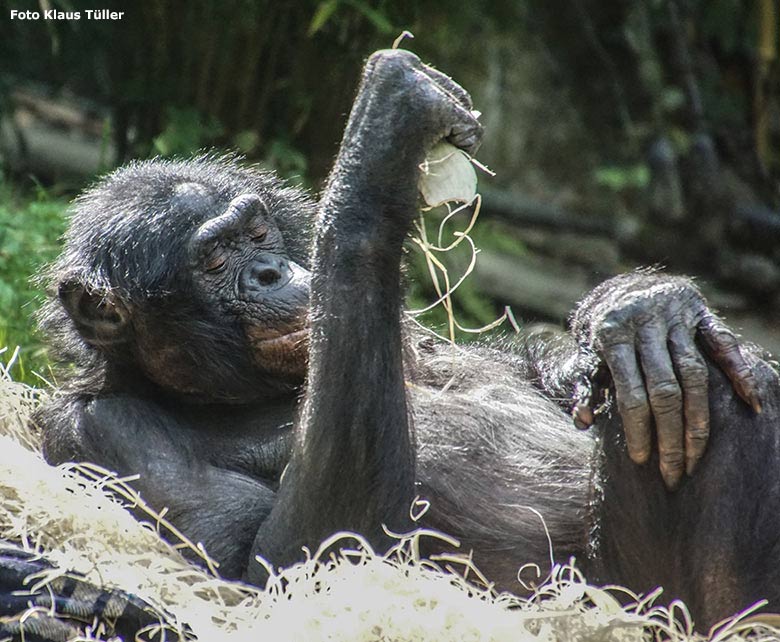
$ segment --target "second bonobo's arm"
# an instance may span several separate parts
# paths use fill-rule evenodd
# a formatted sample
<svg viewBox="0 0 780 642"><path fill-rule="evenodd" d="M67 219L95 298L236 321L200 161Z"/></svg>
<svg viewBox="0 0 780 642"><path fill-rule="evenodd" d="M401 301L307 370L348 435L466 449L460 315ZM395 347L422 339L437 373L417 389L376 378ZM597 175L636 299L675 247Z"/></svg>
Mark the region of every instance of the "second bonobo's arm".
<svg viewBox="0 0 780 642"><path fill-rule="evenodd" d="M403 242L416 213L419 167L428 149L442 138L471 151L479 141L481 128L471 113L468 95L450 79L422 64L414 54L399 50L376 53L368 60L335 165L320 203L313 263L310 358L307 389L291 462L284 474L274 510L258 532L255 551L275 565L286 565L301 558L303 545L315 549L324 538L339 530L357 531L380 549L388 543L382 527L399 530L410 526L409 512L414 493L414 448L409 422L402 360L400 267ZM260 581L263 576L258 565L250 563L249 580Z"/></svg>
<svg viewBox="0 0 780 642"><path fill-rule="evenodd" d="M761 412L756 381L735 336L709 309L699 290L690 279L645 271L618 276L605 282L592 291L578 307L572 318L572 331L579 347L580 372L586 369L581 364L589 364L588 383L598 388L600 375L608 375L607 384L613 386L630 456L636 463L645 463L651 455L653 427L657 436L661 473L668 488L676 488L685 473L691 474L704 452L709 434L709 406L706 355L719 365L731 380L737 392L757 412ZM586 426L593 423L593 407L598 404L598 391L580 391L583 397L575 409L575 421Z"/></svg>

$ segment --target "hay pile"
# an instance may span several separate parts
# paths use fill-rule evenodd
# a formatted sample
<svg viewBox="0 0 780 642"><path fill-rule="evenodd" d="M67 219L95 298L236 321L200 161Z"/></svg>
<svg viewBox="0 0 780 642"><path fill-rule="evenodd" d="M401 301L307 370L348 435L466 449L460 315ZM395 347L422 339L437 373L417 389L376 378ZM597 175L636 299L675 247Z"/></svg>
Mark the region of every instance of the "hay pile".
<svg viewBox="0 0 780 642"><path fill-rule="evenodd" d="M25 549L41 553L63 570L78 571L94 585L119 588L138 596L164 613L172 628L201 640L430 640L497 640L539 642L606 640L695 640L683 607L675 607L673 615L646 600L624 610L609 592L588 586L574 568L564 567L531 599L523 600L505 595L498 596L469 585L457 575L421 561L415 556L416 536L402 540L386 561L362 549L345 559L311 562L291 568L266 592L218 579L214 574L188 564L177 549L159 538L153 514L146 525L136 521L122 505L138 500L125 484L96 469L73 466L50 467L40 457L35 436L27 428L26 418L42 394L14 382L3 372L0 382L0 538L20 543ZM738 620L717 635L715 639L747 639L734 635L740 626ZM759 627L750 639L780 639L778 632ZM34 584L47 583L62 571L33 579ZM103 639L100 630L83 632L87 639Z"/></svg>

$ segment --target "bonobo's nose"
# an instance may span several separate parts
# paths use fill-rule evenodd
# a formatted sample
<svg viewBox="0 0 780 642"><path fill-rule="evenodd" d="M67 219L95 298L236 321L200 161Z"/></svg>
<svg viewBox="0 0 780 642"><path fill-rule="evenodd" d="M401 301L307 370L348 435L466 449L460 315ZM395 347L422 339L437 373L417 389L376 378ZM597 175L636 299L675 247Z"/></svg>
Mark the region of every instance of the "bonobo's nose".
<svg viewBox="0 0 780 642"><path fill-rule="evenodd" d="M278 256L272 255L260 255L244 268L241 277L241 287L245 292L264 293L276 290L284 286L290 281L292 274L288 261Z"/></svg>

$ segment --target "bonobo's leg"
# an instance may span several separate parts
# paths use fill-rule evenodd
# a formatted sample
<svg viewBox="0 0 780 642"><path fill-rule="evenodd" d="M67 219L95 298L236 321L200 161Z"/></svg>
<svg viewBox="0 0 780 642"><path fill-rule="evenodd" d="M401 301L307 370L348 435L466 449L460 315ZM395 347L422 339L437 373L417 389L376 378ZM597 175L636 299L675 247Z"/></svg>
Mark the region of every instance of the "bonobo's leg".
<svg viewBox="0 0 780 642"><path fill-rule="evenodd" d="M400 264L404 239L416 212L419 166L428 148L443 137L468 150L478 144L481 127L471 114L468 95L448 78L423 65L415 55L401 50L380 52L369 58L333 171L320 204L313 267L310 360L307 390L291 463L285 473L274 509L258 533L254 552L281 566L300 559L302 546L314 548L328 535L343 529L358 531L380 548L387 543L382 525L394 530L407 528L415 480L413 447L403 373L400 316ZM250 580L261 581L259 566L250 564Z"/></svg>
<svg viewBox="0 0 780 642"><path fill-rule="evenodd" d="M666 491L659 472L657 452L646 466L636 466L628 457L622 425L616 413L601 426L603 445L599 503L596 509L597 526L593 536L589 580L626 585L644 592L663 585L666 599L681 598L689 605L699 630L705 630L714 623L761 599L770 599L769 609L776 612L780 607L780 386L777 375L764 361L757 361L752 369L759 384L763 410L758 415L734 393L733 385L716 366L709 366L710 434L708 449L693 476L685 479L677 492Z"/></svg>

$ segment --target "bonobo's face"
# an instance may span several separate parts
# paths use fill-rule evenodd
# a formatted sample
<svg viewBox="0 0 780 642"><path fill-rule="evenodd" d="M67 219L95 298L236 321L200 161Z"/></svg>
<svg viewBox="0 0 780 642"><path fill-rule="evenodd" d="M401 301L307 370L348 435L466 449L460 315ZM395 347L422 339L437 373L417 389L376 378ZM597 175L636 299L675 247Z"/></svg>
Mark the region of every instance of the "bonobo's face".
<svg viewBox="0 0 780 642"><path fill-rule="evenodd" d="M288 257L282 236L261 196L248 191L233 198L222 212L200 224L189 237L187 250L196 298L218 307L217 314L225 316L227 321L237 321L245 336L253 363L265 373L291 381L302 380L305 375L308 346L307 318L310 280L310 273ZM185 185L179 187L179 195L186 197L188 191L197 191L197 186Z"/></svg>
<svg viewBox="0 0 780 642"><path fill-rule="evenodd" d="M91 363L93 352L103 356L110 385L119 390L143 377L163 389L202 402L223 401L239 403L290 393L305 379L307 348L306 320L309 302L309 273L304 267L308 255L310 227L316 205L303 191L285 185L272 174L241 166L229 157L204 156L184 161L151 160L123 166L83 193L74 203L62 255L49 270L53 293L44 310L44 326L57 341L63 354Z"/></svg>

